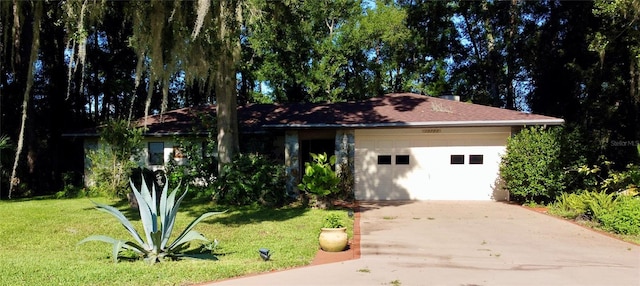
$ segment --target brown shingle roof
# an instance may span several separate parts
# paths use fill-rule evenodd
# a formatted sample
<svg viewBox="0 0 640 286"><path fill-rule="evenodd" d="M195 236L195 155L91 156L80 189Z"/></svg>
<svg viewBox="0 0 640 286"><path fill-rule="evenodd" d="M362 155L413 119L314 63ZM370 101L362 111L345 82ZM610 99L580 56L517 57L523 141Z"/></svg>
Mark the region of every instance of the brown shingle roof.
<svg viewBox="0 0 640 286"><path fill-rule="evenodd" d="M492 126L501 125L505 126L518 125L556 125L564 123L562 119L510 110L444 99L409 93L398 93L370 99L363 101L328 104L296 104L271 106L270 111L261 113L269 115L261 121L262 127L278 127L282 128L291 127L372 127L395 126ZM247 106L246 109L269 109L265 106Z"/></svg>
<svg viewBox="0 0 640 286"><path fill-rule="evenodd" d="M254 104L238 107L240 133L252 133L271 128L359 128L412 126L429 127L462 126L512 126L535 125L558 125L563 123L563 119L468 103L409 93L398 93L356 102L332 103ZM208 133L216 127L200 119L202 114L215 115L215 106L209 106L177 109L167 112L162 115L154 115L147 118L148 129L147 134L161 136L167 135ZM136 122L140 126L144 125L144 117Z"/></svg>

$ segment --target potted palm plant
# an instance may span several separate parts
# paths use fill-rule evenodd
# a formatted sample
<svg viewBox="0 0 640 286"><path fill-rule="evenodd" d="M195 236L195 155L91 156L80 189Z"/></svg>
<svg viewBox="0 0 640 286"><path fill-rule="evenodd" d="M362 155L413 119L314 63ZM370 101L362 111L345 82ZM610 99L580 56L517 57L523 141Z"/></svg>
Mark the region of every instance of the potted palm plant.
<svg viewBox="0 0 640 286"><path fill-rule="evenodd" d="M342 251L346 248L348 241L348 236L346 230L345 224L341 216L337 213L329 213L325 218L319 237L320 248L325 251L330 252L337 252Z"/></svg>

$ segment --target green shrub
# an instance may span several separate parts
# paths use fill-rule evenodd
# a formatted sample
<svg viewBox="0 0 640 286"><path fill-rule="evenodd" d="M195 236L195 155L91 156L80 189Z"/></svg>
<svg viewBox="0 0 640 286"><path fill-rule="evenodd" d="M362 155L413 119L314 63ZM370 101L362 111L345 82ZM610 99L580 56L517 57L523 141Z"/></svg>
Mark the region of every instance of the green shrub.
<svg viewBox="0 0 640 286"><path fill-rule="evenodd" d="M621 171L617 171L611 168L614 162L606 161L598 165L594 165L590 167L586 165L581 165L573 171L583 176L584 182L588 182L589 190L600 191L604 191L610 193L614 192L623 193L627 195L638 195L638 187L640 184L640 167L634 164L630 164L626 166L626 170Z"/></svg>
<svg viewBox="0 0 640 286"><path fill-rule="evenodd" d="M579 129L571 129L571 127L563 127L559 133L559 137L561 147L560 160L561 164L564 168L564 190L594 190L594 188L599 182L598 178L602 172L588 173L580 172L580 168L596 162L601 162L606 163L606 160L596 151L600 149L594 146L593 140L584 132Z"/></svg>
<svg viewBox="0 0 640 286"><path fill-rule="evenodd" d="M184 159L186 159L186 164L180 164L175 158L176 154L171 153L170 158L165 165L165 169L167 173L170 184L185 184L189 186L192 191L191 194L196 198L210 198L214 193L214 186L209 183L213 182L218 175L218 163L214 154L217 154L217 134L216 130L217 120L215 116L207 112L196 112L197 122L191 131L195 134L202 134L202 128L210 131L200 136L178 137L174 138L175 143L179 148Z"/></svg>
<svg viewBox="0 0 640 286"><path fill-rule="evenodd" d="M336 158L335 156L328 157L327 153L319 154L310 153L311 156L314 162L306 162L305 165L304 175L301 182L298 186L299 189L315 195L322 198L338 191L338 185L340 181L332 167L335 164Z"/></svg>
<svg viewBox="0 0 640 286"><path fill-rule="evenodd" d="M115 197L124 198L128 192L128 179L131 174L131 170L139 166L134 162L127 159L122 159L118 158L112 149L107 146L103 146L97 150L90 150L87 156L91 164L88 180L93 183L89 187L91 193L101 196Z"/></svg>
<svg viewBox="0 0 640 286"><path fill-rule="evenodd" d="M132 169L137 167L136 158L140 154L143 129L134 127L130 123L124 120L110 122L100 130L100 145L98 149L89 151L88 156L90 163L90 169L88 180L94 184L90 193L96 193L116 197L125 197L128 192L128 188L127 183Z"/></svg>
<svg viewBox="0 0 640 286"><path fill-rule="evenodd" d="M286 180L285 167L281 164L276 163L262 155L254 154L240 154L235 158L231 164L224 165L222 175L220 175L214 183L216 192L213 198L218 202L223 204L240 205L250 205L256 203L266 206L281 206L287 202L287 198L285 184Z"/></svg>
<svg viewBox="0 0 640 286"><path fill-rule="evenodd" d="M191 189L199 189L202 191L210 189L208 183L213 181L218 175L218 161L210 154L215 154L217 147L216 143L213 138L205 138L204 141L200 138L175 138L176 145L180 148L183 158L186 159L186 164L181 164L174 158L175 154L171 153L170 157L165 166L170 184L188 184Z"/></svg>
<svg viewBox="0 0 640 286"><path fill-rule="evenodd" d="M555 203L551 205L550 212L553 214L572 219L578 217L582 217L590 219L596 219L601 215L609 212L616 207L616 198L614 193L607 193L603 191L599 192L595 192L583 192L579 194L568 194L564 193L558 197Z"/></svg>
<svg viewBox="0 0 640 286"><path fill-rule="evenodd" d="M603 191L599 192L586 192L581 195L586 198L584 200L587 206L585 213L588 216L592 218L597 218L603 214L607 213L616 208L616 197L614 193L607 193Z"/></svg>
<svg viewBox="0 0 640 286"><path fill-rule="evenodd" d="M637 194L637 190L640 185L640 167L633 164L628 164L625 171L611 171L608 176L607 179L603 180L602 185L603 189L615 192L626 192L632 195Z"/></svg>
<svg viewBox="0 0 640 286"><path fill-rule="evenodd" d="M616 196L616 193L607 193L603 191L599 192L586 192L579 194L563 194L558 199L549 209L550 213L572 219L578 217L583 217L599 223L602 228L606 230L621 234L635 235L640 234L640 198L626 195L620 195Z"/></svg>
<svg viewBox="0 0 640 286"><path fill-rule="evenodd" d="M606 211L600 213L597 217L605 230L612 231L619 234L634 235L640 234L640 198L636 197L621 195L616 201L615 207Z"/></svg>
<svg viewBox="0 0 640 286"><path fill-rule="evenodd" d="M564 172L561 160L561 147L559 137L562 131L558 128L546 129L540 127L526 128L508 140L506 151L500 165L500 173L510 194L511 199L518 202L534 201L543 203L551 200L564 190Z"/></svg>
<svg viewBox="0 0 640 286"><path fill-rule="evenodd" d="M345 227L345 224L343 218L340 214L333 212L326 215L323 222L323 228L340 228Z"/></svg>
<svg viewBox="0 0 640 286"><path fill-rule="evenodd" d="M551 205L548 211L553 214L572 219L585 214L588 206L585 200L585 197L578 194L570 194L564 193L557 198L556 202Z"/></svg>
<svg viewBox="0 0 640 286"><path fill-rule="evenodd" d="M139 213L144 232L144 238L140 235L131 222L117 209L111 206L94 202L98 210L111 214L122 224L132 237L134 241L117 239L102 235L92 235L79 242L80 244L92 241L102 241L113 245L112 257L116 263L122 252L132 252L151 264L167 259L194 258L202 258L202 255L195 256L183 252L188 248L190 242L197 240L205 242L211 242L200 233L193 229L199 222L220 212L206 212L194 220L170 243L169 242L175 222L179 207L185 195L186 191L176 200L178 186L168 195L168 183L164 187L158 197L154 186L149 190L143 176L141 182L141 192L136 188L131 180L130 185L138 204Z"/></svg>
<svg viewBox="0 0 640 286"><path fill-rule="evenodd" d="M86 190L76 184L76 173L72 172L66 172L62 174L63 188L62 190L55 193L55 197L59 199L62 198L79 198L87 196Z"/></svg>

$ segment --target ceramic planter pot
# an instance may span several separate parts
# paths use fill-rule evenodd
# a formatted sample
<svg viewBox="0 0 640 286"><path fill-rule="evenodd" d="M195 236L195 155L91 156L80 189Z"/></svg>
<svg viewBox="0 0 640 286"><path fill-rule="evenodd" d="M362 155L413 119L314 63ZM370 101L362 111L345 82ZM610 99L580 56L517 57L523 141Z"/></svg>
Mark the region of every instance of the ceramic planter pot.
<svg viewBox="0 0 640 286"><path fill-rule="evenodd" d="M348 241L348 237L346 231L346 226L341 228L321 228L321 232L319 238L319 243L322 250L329 252L338 252L342 251L346 248Z"/></svg>

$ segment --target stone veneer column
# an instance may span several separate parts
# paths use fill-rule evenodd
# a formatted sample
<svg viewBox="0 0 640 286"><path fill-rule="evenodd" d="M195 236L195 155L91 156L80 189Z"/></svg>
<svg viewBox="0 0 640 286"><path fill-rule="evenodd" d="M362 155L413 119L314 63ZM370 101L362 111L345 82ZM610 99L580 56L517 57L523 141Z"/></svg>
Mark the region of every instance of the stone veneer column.
<svg viewBox="0 0 640 286"><path fill-rule="evenodd" d="M285 136L285 163L287 179L286 180L286 189L287 195L294 197L299 196L299 191L297 187L299 180L300 169L299 160L299 142L298 131L286 131Z"/></svg>
<svg viewBox="0 0 640 286"><path fill-rule="evenodd" d="M355 139L355 130L351 129L345 130L337 130L335 140L336 170L338 174L341 170L341 165L345 163L350 167L352 174L354 174Z"/></svg>

